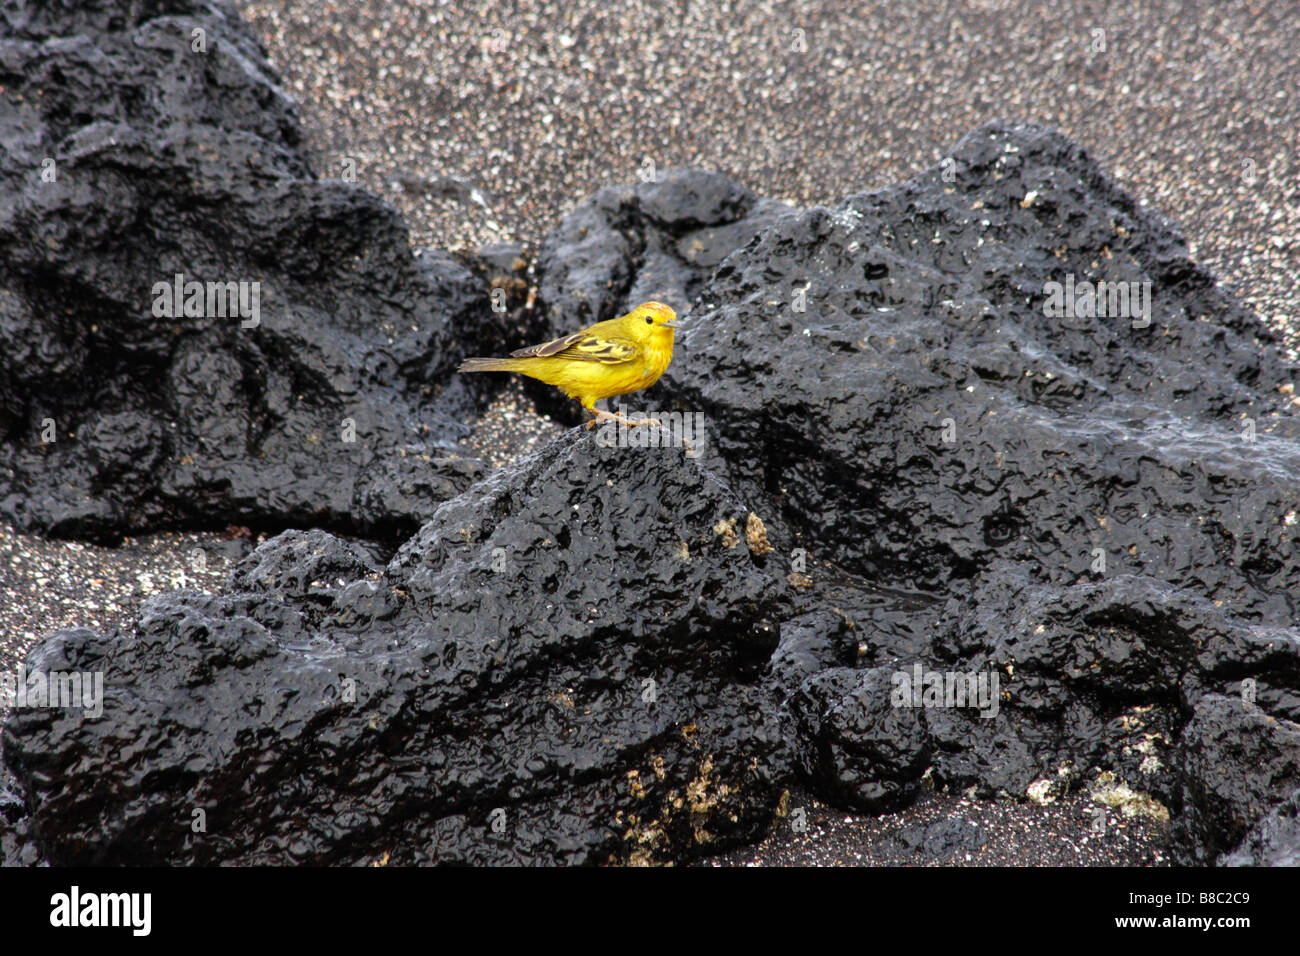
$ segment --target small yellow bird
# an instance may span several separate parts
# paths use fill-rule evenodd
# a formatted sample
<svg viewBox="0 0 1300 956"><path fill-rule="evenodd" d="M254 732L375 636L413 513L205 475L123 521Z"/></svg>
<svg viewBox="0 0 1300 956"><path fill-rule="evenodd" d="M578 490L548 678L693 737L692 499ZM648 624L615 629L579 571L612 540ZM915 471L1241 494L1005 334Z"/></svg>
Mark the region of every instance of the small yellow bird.
<svg viewBox="0 0 1300 956"><path fill-rule="evenodd" d="M588 428L605 419L621 421L625 426L659 423L652 419L633 421L611 412L595 409L595 401L648 388L658 380L671 362L676 314L672 308L660 302L650 301L638 306L624 316L600 322L567 336L516 351L506 358L469 358L458 368L460 372L502 371L517 372L557 387L595 415Z"/></svg>

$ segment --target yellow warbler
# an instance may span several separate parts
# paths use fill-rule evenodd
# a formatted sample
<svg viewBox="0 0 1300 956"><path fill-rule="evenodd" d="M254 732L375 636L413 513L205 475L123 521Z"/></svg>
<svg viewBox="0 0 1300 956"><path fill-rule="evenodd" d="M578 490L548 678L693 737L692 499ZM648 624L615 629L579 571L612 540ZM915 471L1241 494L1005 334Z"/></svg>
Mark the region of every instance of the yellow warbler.
<svg viewBox="0 0 1300 956"><path fill-rule="evenodd" d="M676 315L673 309L662 303L650 300L621 317L597 323L564 337L516 351L504 358L469 358L458 368L460 372L502 371L517 372L555 386L595 415L588 427L603 419L619 420L626 425L657 424L654 420L632 421L616 414L595 409L593 404L598 400L645 389L658 380L671 362Z"/></svg>

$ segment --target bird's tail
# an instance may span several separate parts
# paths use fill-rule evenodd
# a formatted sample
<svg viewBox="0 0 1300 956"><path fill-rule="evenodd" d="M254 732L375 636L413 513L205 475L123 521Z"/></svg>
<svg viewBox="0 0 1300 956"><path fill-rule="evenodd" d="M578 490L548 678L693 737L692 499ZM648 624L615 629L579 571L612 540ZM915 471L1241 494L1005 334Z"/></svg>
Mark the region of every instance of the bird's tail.
<svg viewBox="0 0 1300 956"><path fill-rule="evenodd" d="M521 370L519 360L507 358L475 357L466 359L458 369L457 372L515 371Z"/></svg>

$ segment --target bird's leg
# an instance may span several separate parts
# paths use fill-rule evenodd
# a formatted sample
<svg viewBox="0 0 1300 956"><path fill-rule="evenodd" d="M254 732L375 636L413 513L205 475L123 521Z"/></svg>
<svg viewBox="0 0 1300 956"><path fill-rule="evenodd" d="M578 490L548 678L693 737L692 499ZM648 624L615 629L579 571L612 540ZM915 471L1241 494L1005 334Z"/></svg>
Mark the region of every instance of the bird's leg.
<svg viewBox="0 0 1300 956"><path fill-rule="evenodd" d="M658 425L662 424L656 419L630 420L616 413L597 408L593 406L589 409L594 417L586 423L587 430L593 429L599 422L606 420L614 420L622 423L629 428L649 424ZM687 452L687 456L693 458L697 456L692 443L683 436L681 440Z"/></svg>
<svg viewBox="0 0 1300 956"><path fill-rule="evenodd" d="M619 414L594 407L590 409L596 417L586 424L588 429L593 428L598 422L611 420L620 422L627 428L643 425L657 425L661 423L656 419L649 418L637 420L629 419Z"/></svg>

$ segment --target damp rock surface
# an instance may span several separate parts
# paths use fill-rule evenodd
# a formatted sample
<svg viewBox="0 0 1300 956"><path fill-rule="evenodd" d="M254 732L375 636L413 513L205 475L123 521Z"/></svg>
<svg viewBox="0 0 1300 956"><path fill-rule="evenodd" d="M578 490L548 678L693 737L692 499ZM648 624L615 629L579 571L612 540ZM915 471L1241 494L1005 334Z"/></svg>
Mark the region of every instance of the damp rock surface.
<svg viewBox="0 0 1300 956"><path fill-rule="evenodd" d="M177 592L147 601L130 632L67 631L46 642L30 663L48 671L104 671L106 690L102 717L44 709L18 709L5 727L5 757L35 809L27 830L44 857L57 863L522 863L652 862L691 858L762 834L771 821L788 767L761 677L777 640L770 614L781 589L745 547L728 548L712 527L745 511L738 499L675 448L631 456L600 448L591 435L574 433L446 504L385 566L363 547L321 531L285 531L242 560L219 595ZM204 810L206 832L191 831L194 810ZM91 781L79 771L109 755Z"/></svg>
<svg viewBox="0 0 1300 956"><path fill-rule="evenodd" d="M1293 867L1300 866L1300 791L1297 791L1257 823L1236 850L1220 859L1220 864L1226 866L1278 866Z"/></svg>
<svg viewBox="0 0 1300 956"><path fill-rule="evenodd" d="M165 4L3 5L0 66L6 114L0 207L0 513L20 530L112 541L137 530L200 525L320 526L371 534L413 531L439 502L469 487L473 474L450 460L476 397L450 375L464 351L506 345L490 301L483 263L435 250L414 254L398 213L337 171L319 178L302 156L297 116L247 26L225 2ZM195 50L194 30L204 31L206 49Z"/></svg>
<svg viewBox="0 0 1300 956"><path fill-rule="evenodd" d="M1040 777L1076 782L1097 766L1123 771L1123 787L1149 798L1156 814L1186 810L1173 830L1181 852L1203 861L1228 848L1294 787L1296 694L1300 684L1295 503L1300 496L1300 422L1292 399L1295 370L1280 357L1268 332L1189 259L1177 230L1115 188L1078 145L1044 127L991 124L962 139L944 164L898 186L784 216L721 263L697 295L663 387L680 407L703 411L708 422L705 460L762 512L777 550L825 562L811 589L854 622L863 676L835 687L824 674L806 677L793 724L803 773L847 802L886 798L880 782L912 787L928 763L939 783L1021 798ZM859 699L872 674L905 675L919 663L926 683L965 674L996 679L998 710L990 719L948 700L915 711L924 733L887 729L894 754L874 746L873 705ZM1243 678L1257 695L1253 712L1240 707ZM1131 296L1112 304L1102 282ZM1235 694L1237 708L1202 710ZM1243 733L1252 745L1228 746Z"/></svg>

